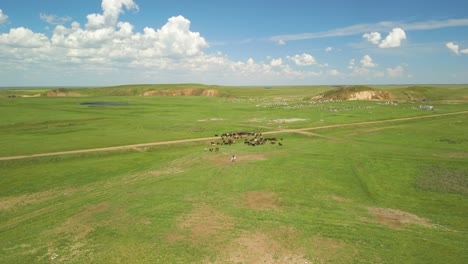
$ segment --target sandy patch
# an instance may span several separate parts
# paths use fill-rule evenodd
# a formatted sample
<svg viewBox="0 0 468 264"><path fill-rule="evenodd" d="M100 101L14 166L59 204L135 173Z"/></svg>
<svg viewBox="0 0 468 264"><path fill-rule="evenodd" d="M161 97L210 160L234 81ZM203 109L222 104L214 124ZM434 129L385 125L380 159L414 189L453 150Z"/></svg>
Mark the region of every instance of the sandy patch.
<svg viewBox="0 0 468 264"><path fill-rule="evenodd" d="M278 199L275 193L271 192L249 192L244 195L241 206L245 208L247 208L257 210L278 210L279 208L278 203Z"/></svg>
<svg viewBox="0 0 468 264"><path fill-rule="evenodd" d="M353 93L349 96L348 100L377 100L390 99L390 97L391 97L389 93L381 91L363 91L359 92Z"/></svg>
<svg viewBox="0 0 468 264"><path fill-rule="evenodd" d="M435 227L429 220L419 217L413 214L398 210L392 209L381 208L373 207L367 207L368 212L375 217L374 219L364 218L361 220L368 221L377 222L388 226L393 229L402 229L406 225L410 224L414 224L426 227Z"/></svg>

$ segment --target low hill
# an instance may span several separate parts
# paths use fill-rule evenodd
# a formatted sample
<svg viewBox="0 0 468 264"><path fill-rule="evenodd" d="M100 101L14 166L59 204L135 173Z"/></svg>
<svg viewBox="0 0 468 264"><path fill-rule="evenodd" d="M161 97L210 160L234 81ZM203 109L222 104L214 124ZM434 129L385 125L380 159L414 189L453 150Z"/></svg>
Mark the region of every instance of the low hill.
<svg viewBox="0 0 468 264"><path fill-rule="evenodd" d="M380 90L366 86L343 86L326 92L311 99L334 100L388 100L393 99L392 93L386 91Z"/></svg>

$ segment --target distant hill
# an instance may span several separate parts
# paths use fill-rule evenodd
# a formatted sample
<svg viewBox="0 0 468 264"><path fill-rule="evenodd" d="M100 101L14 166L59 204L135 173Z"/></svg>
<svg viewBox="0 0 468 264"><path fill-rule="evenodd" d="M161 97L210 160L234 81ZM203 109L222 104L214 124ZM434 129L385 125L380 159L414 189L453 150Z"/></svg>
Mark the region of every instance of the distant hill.
<svg viewBox="0 0 468 264"><path fill-rule="evenodd" d="M434 100L464 101L468 101L468 86L434 86L436 87L428 86L421 86L399 87L395 88L393 87L379 86L375 88L367 86L362 86L341 86L318 95L311 98L313 100L384 100L407 101Z"/></svg>
<svg viewBox="0 0 468 264"><path fill-rule="evenodd" d="M314 97L313 99L334 100L388 100L393 99L392 93L385 91L379 90L366 86L343 86L326 92L320 95Z"/></svg>
<svg viewBox="0 0 468 264"><path fill-rule="evenodd" d="M233 98L269 98L273 100L293 99L314 100L368 100L391 101L411 101L430 100L460 102L468 102L468 85L446 85L424 86L367 86L362 85L346 86L316 86L310 85L304 86L223 86L187 83L185 84L143 84L112 86L106 87L75 88L67 87L61 88L53 87L49 88L45 87L36 88L20 87L14 87L0 90L0 97L79 97L102 96L203 96Z"/></svg>

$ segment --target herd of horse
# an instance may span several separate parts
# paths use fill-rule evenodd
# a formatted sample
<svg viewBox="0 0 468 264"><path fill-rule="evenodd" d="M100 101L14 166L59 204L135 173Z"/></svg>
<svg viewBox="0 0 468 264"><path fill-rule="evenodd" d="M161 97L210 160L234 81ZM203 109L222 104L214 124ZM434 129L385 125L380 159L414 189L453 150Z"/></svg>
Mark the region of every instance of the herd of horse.
<svg viewBox="0 0 468 264"><path fill-rule="evenodd" d="M268 143L272 144L276 144L279 146L283 146L282 142L283 138L278 139L275 137L264 137L262 132L254 132L241 131L237 132L232 132L224 133L220 135L216 134L215 137L219 137L219 139L214 141L210 143L212 147L208 149L211 152L216 152L220 150L218 146L223 145L231 145L241 141L246 145L256 147L254 146L264 145Z"/></svg>

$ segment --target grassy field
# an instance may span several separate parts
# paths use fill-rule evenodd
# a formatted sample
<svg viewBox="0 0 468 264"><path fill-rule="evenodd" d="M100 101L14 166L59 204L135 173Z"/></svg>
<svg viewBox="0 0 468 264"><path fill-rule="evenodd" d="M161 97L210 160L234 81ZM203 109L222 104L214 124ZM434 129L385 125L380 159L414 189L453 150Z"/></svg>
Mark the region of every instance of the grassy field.
<svg viewBox="0 0 468 264"><path fill-rule="evenodd" d="M468 113L442 116L435 115L467 111L468 88L389 88L400 93L414 93L413 97L430 99L429 102L400 102L397 106L375 101L322 102L310 100L311 96L328 91L334 87L220 87L221 95L215 97L193 96L160 96L144 97L125 94L116 97L91 89L88 96L68 97L0 98L0 157L183 139L212 137L216 134L240 130L271 132L284 146L269 144L253 147L238 142L229 146L219 146L219 152L206 151L210 142L194 142L119 150L0 161L0 263L465 263L468 255L468 135ZM324 126L433 115L426 118L328 128ZM434 111L420 110L420 105L434 105ZM305 130L273 133L280 130L305 128ZM140 86L126 88L138 93ZM232 154L237 156L237 162L229 162ZM114 88L100 88L111 94Z"/></svg>

